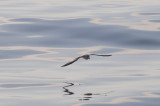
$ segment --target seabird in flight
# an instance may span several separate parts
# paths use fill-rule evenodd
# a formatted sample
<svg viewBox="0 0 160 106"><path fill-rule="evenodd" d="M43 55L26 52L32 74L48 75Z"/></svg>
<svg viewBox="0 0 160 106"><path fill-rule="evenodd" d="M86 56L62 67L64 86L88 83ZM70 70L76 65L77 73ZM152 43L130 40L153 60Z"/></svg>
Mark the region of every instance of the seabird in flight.
<svg viewBox="0 0 160 106"><path fill-rule="evenodd" d="M64 67L69 65L75 62L79 59L82 58L86 60L90 59L90 55L101 56L113 56L111 55L104 55L92 54L85 54L87 55L83 55L76 58L74 60L67 63L60 67Z"/></svg>

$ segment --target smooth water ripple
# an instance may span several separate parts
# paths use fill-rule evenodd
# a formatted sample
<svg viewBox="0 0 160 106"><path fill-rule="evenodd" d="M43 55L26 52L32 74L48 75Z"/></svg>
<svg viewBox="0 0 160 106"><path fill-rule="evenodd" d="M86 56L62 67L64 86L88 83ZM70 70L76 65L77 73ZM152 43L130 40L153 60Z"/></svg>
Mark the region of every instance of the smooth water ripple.
<svg viewBox="0 0 160 106"><path fill-rule="evenodd" d="M0 95L0 106L62 106L144 106L159 106L160 92L160 64L160 11L160 0L136 0L132 1L128 0L91 0L35 0L37 1L29 0L1 0L0 3ZM75 63L66 67L59 67L67 62L73 60L75 57L89 53L102 54L110 54L113 56L107 57L103 57L91 56L91 60L80 59Z"/></svg>

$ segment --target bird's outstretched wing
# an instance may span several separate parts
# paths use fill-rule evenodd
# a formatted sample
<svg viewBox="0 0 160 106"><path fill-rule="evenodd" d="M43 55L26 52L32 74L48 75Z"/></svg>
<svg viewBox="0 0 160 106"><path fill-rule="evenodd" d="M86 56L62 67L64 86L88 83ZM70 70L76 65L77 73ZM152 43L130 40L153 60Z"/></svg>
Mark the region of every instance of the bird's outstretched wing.
<svg viewBox="0 0 160 106"><path fill-rule="evenodd" d="M69 65L75 62L80 58L81 58L81 56L74 59L74 60L67 63L60 67L64 67Z"/></svg>
<svg viewBox="0 0 160 106"><path fill-rule="evenodd" d="M95 54L91 54L89 55L101 56L113 56L111 55L101 55Z"/></svg>

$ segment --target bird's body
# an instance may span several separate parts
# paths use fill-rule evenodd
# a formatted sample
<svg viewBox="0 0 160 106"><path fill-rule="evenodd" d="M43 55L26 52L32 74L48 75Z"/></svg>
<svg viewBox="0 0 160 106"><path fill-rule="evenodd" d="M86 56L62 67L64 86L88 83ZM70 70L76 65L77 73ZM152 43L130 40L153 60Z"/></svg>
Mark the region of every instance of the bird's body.
<svg viewBox="0 0 160 106"><path fill-rule="evenodd" d="M82 56L81 57L86 60L90 59L90 55L87 54Z"/></svg>
<svg viewBox="0 0 160 106"><path fill-rule="evenodd" d="M76 58L74 60L67 63L60 67L64 67L69 65L75 62L79 59L82 58L86 60L90 59L90 55L101 56L113 56L111 55L104 55L92 54L85 54L87 55L83 55Z"/></svg>

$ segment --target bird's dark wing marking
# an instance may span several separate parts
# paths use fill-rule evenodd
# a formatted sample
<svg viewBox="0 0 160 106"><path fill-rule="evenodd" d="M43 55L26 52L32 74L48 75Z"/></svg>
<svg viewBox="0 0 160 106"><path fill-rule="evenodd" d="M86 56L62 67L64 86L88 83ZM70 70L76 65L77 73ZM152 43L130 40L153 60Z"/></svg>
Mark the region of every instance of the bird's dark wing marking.
<svg viewBox="0 0 160 106"><path fill-rule="evenodd" d="M60 67L64 67L69 65L73 63L79 59L80 57L81 59L81 56L74 59L74 60L67 63Z"/></svg>
<svg viewBox="0 0 160 106"><path fill-rule="evenodd" d="M102 56L113 56L111 55L103 55L93 54L89 54L91 55Z"/></svg>

